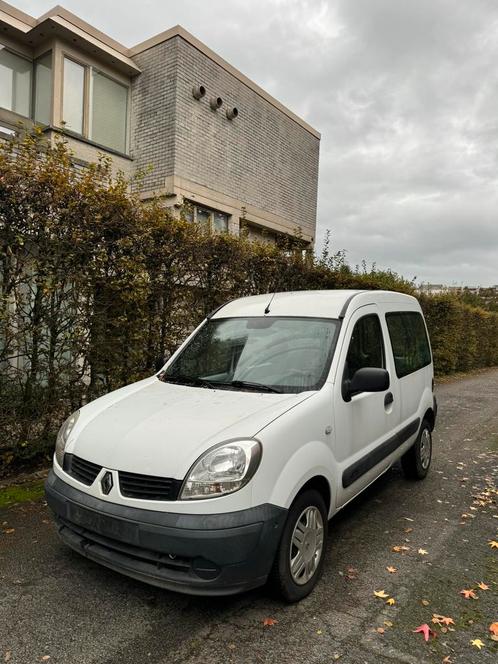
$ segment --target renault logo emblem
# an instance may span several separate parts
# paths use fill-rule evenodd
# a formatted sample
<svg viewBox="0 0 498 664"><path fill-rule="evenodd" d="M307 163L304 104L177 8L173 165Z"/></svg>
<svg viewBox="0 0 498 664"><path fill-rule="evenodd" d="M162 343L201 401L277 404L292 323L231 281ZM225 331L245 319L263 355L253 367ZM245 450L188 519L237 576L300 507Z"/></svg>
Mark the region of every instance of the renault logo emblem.
<svg viewBox="0 0 498 664"><path fill-rule="evenodd" d="M113 486L113 482L112 475L109 471L106 471L101 480L101 485L102 491L105 495L109 494Z"/></svg>

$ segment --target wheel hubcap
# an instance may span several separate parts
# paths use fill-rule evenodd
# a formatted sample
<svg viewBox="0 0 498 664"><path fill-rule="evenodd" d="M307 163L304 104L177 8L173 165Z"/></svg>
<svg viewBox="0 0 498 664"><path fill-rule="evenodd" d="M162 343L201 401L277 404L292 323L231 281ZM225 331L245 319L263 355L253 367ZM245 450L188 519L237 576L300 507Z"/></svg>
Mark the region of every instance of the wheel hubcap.
<svg viewBox="0 0 498 664"><path fill-rule="evenodd" d="M420 443L420 459L422 467L425 471L428 467L430 462L431 456L431 446L432 448L431 434L428 429L424 429L421 434Z"/></svg>
<svg viewBox="0 0 498 664"><path fill-rule="evenodd" d="M303 510L295 525L291 540L289 557L290 561L290 570L293 581L299 585L303 585L309 581L315 573L321 558L323 549L323 521L322 516L318 508L314 506L309 506Z"/></svg>

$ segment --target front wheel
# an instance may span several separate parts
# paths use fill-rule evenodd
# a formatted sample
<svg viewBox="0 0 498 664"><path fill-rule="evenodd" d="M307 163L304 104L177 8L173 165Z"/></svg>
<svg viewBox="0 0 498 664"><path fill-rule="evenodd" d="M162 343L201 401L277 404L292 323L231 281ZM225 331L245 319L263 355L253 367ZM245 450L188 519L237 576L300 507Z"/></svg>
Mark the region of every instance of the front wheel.
<svg viewBox="0 0 498 664"><path fill-rule="evenodd" d="M323 565L327 534L327 512L324 500L319 492L310 489L299 495L291 506L284 529L271 574L271 582L281 597L288 602L296 602L307 596L313 589L320 577Z"/></svg>
<svg viewBox="0 0 498 664"><path fill-rule="evenodd" d="M401 462L404 473L407 478L416 480L420 480L425 478L428 472L430 466L432 455L432 429L430 423L424 419L421 426L419 434L415 443L401 458Z"/></svg>

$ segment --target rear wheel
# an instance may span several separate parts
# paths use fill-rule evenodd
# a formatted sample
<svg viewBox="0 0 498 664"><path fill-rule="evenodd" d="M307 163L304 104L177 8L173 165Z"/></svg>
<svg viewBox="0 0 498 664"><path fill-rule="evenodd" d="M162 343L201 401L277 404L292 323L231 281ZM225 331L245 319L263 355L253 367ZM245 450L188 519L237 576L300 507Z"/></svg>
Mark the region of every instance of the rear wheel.
<svg viewBox="0 0 498 664"><path fill-rule="evenodd" d="M271 574L271 582L281 597L289 602L296 602L307 596L313 589L320 577L323 565L327 534L327 512L324 500L318 491L310 489L299 495L291 506L284 529Z"/></svg>
<svg viewBox="0 0 498 664"><path fill-rule="evenodd" d="M432 429L430 423L424 419L421 426L417 439L413 446L402 456L401 462L404 473L407 478L416 480L420 480L425 478L428 472L431 462L432 456Z"/></svg>

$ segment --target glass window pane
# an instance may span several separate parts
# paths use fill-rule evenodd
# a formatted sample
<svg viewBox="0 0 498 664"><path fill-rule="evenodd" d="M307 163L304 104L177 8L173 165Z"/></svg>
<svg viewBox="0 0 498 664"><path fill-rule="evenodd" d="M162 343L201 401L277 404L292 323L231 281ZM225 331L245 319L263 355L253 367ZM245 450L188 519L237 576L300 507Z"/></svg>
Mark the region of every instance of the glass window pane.
<svg viewBox="0 0 498 664"><path fill-rule="evenodd" d="M122 152L126 152L128 88L95 70L92 70L90 127L90 138L96 142Z"/></svg>
<svg viewBox="0 0 498 664"><path fill-rule="evenodd" d="M34 119L39 122L47 125L51 123L52 76L52 53L50 52L35 61L35 81L34 104Z"/></svg>
<svg viewBox="0 0 498 664"><path fill-rule="evenodd" d="M32 62L24 58L18 56L10 52L0 45L0 106L24 116L29 117L30 113L31 91L31 80Z"/></svg>
<svg viewBox="0 0 498 664"><path fill-rule="evenodd" d="M210 221L212 213L211 211L197 206L196 211L196 218L197 222L208 230L210 227Z"/></svg>
<svg viewBox="0 0 498 664"><path fill-rule="evenodd" d="M373 314L362 317L355 325L347 355L344 373L343 380L351 380L356 371L361 368L367 367L384 368L384 352L383 337L379 319L377 315Z"/></svg>
<svg viewBox="0 0 498 664"><path fill-rule="evenodd" d="M65 127L76 133L83 134L83 113L85 68L72 60L64 58L64 80L63 103L63 119L65 123Z"/></svg>
<svg viewBox="0 0 498 664"><path fill-rule="evenodd" d="M431 363L431 355L425 327L421 314L414 312L398 312L385 314L393 352L397 376L401 378Z"/></svg>
<svg viewBox="0 0 498 664"><path fill-rule="evenodd" d="M228 232L228 215L224 213L220 212L214 212L214 227L215 231L220 232Z"/></svg>
<svg viewBox="0 0 498 664"><path fill-rule="evenodd" d="M220 383L229 389L233 381L244 381L272 387L282 392L297 393L302 391L319 389L325 380L329 369L339 324L337 320L306 318L253 317L249 318L231 318L210 320L201 328L166 371L163 380L188 384L193 379L204 379L213 384ZM236 384L234 389L241 389Z"/></svg>

